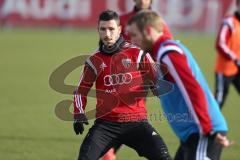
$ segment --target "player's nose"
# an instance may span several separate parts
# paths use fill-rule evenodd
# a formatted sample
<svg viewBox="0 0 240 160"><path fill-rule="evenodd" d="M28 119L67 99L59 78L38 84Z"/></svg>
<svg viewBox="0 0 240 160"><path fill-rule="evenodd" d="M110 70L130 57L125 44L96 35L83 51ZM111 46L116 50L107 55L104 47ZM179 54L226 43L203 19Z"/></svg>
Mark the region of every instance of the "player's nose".
<svg viewBox="0 0 240 160"><path fill-rule="evenodd" d="M106 30L106 37L110 37L111 35L111 34L110 30Z"/></svg>

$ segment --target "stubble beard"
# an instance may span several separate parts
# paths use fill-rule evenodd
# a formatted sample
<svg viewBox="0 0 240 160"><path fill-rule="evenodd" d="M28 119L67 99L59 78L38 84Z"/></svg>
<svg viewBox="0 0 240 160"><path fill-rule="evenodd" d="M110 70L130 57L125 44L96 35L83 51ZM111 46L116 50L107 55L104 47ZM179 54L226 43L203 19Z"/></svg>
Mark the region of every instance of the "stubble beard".
<svg viewBox="0 0 240 160"><path fill-rule="evenodd" d="M152 44L153 44L151 40L146 40L148 39L144 38L142 44L143 45L142 49L146 52L151 52L152 48Z"/></svg>

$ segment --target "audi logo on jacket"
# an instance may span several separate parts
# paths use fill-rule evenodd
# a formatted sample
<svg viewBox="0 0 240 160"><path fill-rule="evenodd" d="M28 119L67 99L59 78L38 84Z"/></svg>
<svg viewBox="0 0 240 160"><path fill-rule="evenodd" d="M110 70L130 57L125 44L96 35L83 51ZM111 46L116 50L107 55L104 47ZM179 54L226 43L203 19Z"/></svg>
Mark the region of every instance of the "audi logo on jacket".
<svg viewBox="0 0 240 160"><path fill-rule="evenodd" d="M145 101L148 90L147 84L156 80L156 70L154 66L154 62L148 53L146 54L139 48L130 44L126 42L121 51L112 55L107 55L100 52L99 50L94 53L87 59L82 73L79 82L77 90L74 96L74 113L84 113L87 101L87 97L91 92L91 98L94 91L96 94L96 98L97 102L96 107L96 118L100 118L105 120L117 122L138 121L147 119L146 108ZM91 89L94 83L95 83L95 89Z"/></svg>

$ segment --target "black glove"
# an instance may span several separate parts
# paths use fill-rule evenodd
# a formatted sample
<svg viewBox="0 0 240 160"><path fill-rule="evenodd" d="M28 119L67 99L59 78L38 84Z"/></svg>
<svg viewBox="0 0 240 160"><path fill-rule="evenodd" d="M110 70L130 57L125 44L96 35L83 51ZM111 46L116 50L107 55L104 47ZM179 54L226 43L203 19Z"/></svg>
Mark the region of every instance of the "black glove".
<svg viewBox="0 0 240 160"><path fill-rule="evenodd" d="M75 114L74 117L73 127L76 134L78 135L79 133L82 134L84 130L84 124L86 125L90 124L88 122L88 120L85 114Z"/></svg>

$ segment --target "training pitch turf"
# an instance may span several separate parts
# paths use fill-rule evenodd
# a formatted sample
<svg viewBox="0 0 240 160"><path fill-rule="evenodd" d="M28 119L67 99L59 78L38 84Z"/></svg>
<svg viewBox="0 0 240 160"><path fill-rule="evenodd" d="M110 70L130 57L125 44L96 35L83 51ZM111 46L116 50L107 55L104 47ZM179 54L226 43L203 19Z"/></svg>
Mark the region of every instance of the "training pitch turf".
<svg viewBox="0 0 240 160"><path fill-rule="evenodd" d="M55 114L55 107L58 102L67 99L72 100L72 95L59 93L51 89L49 85L49 77L56 68L71 58L76 57L82 54L89 54L96 49L98 41L97 33L93 30L66 30L62 29L56 30L46 29L37 29L33 30L21 29L7 30L3 28L0 32L0 74L1 72L0 88L0 160L75 160L78 153L79 145L94 120L90 120L90 124L85 130L84 135L76 136L72 128L72 122L59 120ZM214 46L214 36L195 34L180 34L175 37L186 44L193 52L195 57L199 63L212 89L214 88L214 59L215 55ZM230 129L229 134L229 138L235 141L234 145L223 150L222 160L240 160L240 136L239 132L240 114L240 102L238 94L233 87L230 88L230 94L224 107L223 112L226 117ZM150 121L157 129L164 139L173 156L179 143L167 123L161 116L161 110L157 98L152 98L148 100L148 109ZM117 155L118 160L129 160L140 159L134 151L123 146ZM78 81L81 68L72 71L65 81L66 84L76 85ZM93 108L95 104L94 99L90 97L87 109Z"/></svg>

